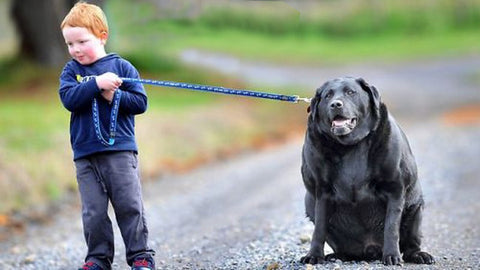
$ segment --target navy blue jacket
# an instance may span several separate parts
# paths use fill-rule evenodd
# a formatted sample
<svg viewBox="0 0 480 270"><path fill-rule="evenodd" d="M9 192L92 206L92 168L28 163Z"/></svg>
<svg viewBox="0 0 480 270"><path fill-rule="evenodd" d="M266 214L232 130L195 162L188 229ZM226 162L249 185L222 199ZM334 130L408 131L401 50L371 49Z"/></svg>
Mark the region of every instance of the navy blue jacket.
<svg viewBox="0 0 480 270"><path fill-rule="evenodd" d="M108 151L138 151L135 139L134 123L134 115L144 113L147 108L147 96L142 84L125 82L118 88L122 91L117 121L117 127L114 145L110 146L103 145L96 136L92 114L92 102L95 97L97 99L100 124L102 135L108 140L109 134L110 118L112 106L108 101L101 96L101 91L98 87L94 79L82 81L82 78L92 78L107 72L111 72L116 74L120 77L139 78L138 71L126 60L115 54L110 54L89 65L82 65L75 60L69 61L65 66L61 74L59 92L60 98L65 108L71 112L70 125L70 138L75 160L85 157L92 154Z"/></svg>

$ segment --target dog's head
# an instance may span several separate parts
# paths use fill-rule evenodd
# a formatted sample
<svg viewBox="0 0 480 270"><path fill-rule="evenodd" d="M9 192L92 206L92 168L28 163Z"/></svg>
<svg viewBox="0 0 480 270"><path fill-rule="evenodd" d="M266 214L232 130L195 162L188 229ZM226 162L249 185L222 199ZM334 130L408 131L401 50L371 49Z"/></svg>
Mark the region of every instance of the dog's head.
<svg viewBox="0 0 480 270"><path fill-rule="evenodd" d="M378 92L374 86L369 86L362 78L342 77L325 82L321 87L317 89L315 96L312 100L309 109L310 113L308 123L313 132L319 132L330 137L344 145L352 145L357 143L367 136L373 130L378 126L380 106L380 97Z"/></svg>

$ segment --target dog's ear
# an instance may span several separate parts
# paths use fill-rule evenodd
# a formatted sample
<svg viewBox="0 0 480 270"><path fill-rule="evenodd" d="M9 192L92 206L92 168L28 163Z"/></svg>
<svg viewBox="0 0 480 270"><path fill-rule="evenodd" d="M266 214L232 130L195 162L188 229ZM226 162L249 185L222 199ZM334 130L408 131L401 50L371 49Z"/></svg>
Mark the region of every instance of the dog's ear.
<svg viewBox="0 0 480 270"><path fill-rule="evenodd" d="M362 88L362 89L368 93L370 98L372 107L377 116L379 116L381 98L379 93L375 87L370 85L362 78L357 78L356 81Z"/></svg>
<svg viewBox="0 0 480 270"><path fill-rule="evenodd" d="M321 96L322 88L318 88L315 95L311 100L311 102L307 109L307 113L310 113L310 116L312 120L316 120L316 119L318 112L318 104L321 100Z"/></svg>

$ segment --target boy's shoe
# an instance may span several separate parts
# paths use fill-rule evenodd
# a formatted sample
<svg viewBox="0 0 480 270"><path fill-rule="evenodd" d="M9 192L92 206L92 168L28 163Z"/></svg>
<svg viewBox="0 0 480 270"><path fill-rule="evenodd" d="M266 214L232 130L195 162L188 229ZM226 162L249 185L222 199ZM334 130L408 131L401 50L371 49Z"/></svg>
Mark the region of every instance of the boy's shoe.
<svg viewBox="0 0 480 270"><path fill-rule="evenodd" d="M134 261L131 270L155 270L155 263L152 257L137 257Z"/></svg>
<svg viewBox="0 0 480 270"><path fill-rule="evenodd" d="M84 264L81 268L77 269L80 270L102 270L104 269L97 264L93 262L89 261L85 263Z"/></svg>

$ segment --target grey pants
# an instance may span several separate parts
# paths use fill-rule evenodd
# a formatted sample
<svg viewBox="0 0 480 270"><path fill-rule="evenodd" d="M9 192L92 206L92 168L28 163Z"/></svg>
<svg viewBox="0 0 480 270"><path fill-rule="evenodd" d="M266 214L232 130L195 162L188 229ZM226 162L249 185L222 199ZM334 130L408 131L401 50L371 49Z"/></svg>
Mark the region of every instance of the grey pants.
<svg viewBox="0 0 480 270"><path fill-rule="evenodd" d="M148 231L145 219L139 175L137 154L130 151L110 152L97 154L75 161L77 179L82 205L82 219L85 239L88 247L88 252L85 261L92 261L109 270L114 257L114 238L111 220L108 215L108 205L110 200L113 207L116 219L123 238L126 249L126 256L127 262L130 266L136 256L154 256L154 251L148 248L147 242L148 236Z"/></svg>

